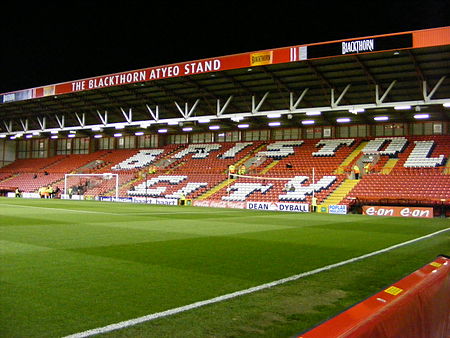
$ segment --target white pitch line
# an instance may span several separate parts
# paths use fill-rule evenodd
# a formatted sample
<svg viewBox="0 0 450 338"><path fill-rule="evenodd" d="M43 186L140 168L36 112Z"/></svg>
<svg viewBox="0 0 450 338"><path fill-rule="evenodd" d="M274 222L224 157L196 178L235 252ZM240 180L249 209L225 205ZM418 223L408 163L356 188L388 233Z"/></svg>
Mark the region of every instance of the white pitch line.
<svg viewBox="0 0 450 338"><path fill-rule="evenodd" d="M19 205L13 204L1 203L0 205L3 205L15 207L29 208L42 209L57 211L69 212L82 213L96 213L101 214L118 215L122 215L118 213L114 213L95 211L80 210L61 208L41 207L37 206L33 206Z"/></svg>
<svg viewBox="0 0 450 338"><path fill-rule="evenodd" d="M132 214L134 213L117 213L107 212L95 211L81 210L62 208L54 208L48 207L32 206L20 205L14 204L0 203L0 205L3 205L15 207L29 208L42 209L57 211L69 212L82 213L105 214L111 215L124 216L128 215L132 216L134 215L138 215L141 213ZM157 215L189 214L199 213L199 211L188 211L166 212L153 212L149 211L144 214L149 215L147 216ZM215 212L206 212L208 214L212 214ZM226 211L230 212L236 211L234 210ZM202 210L202 214L206 214L203 211Z"/></svg>
<svg viewBox="0 0 450 338"><path fill-rule="evenodd" d="M169 316L176 314L234 298L259 291L283 284L316 274L371 257L383 253L432 237L450 230L450 228L446 228L424 236L407 241L382 249L346 260L292 276L246 289L223 295L217 297L164 311L147 315L140 317L93 329L77 333L62 338L81 338L109 332L125 328L149 321Z"/></svg>

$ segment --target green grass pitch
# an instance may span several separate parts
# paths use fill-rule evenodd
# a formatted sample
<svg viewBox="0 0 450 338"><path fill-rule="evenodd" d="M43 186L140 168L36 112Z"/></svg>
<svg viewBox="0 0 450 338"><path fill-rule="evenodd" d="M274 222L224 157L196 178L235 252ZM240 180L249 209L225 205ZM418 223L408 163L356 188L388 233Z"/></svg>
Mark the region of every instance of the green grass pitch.
<svg viewBox="0 0 450 338"><path fill-rule="evenodd" d="M450 227L450 220L441 218L431 219L411 219L354 215L304 214L225 209L139 205L89 201L29 200L0 198L0 337L59 337L182 306L277 280L375 251ZM439 254L450 254L450 230L428 239L347 265L258 292L105 334L109 337L273 337L291 336L309 328L389 285L434 259Z"/></svg>

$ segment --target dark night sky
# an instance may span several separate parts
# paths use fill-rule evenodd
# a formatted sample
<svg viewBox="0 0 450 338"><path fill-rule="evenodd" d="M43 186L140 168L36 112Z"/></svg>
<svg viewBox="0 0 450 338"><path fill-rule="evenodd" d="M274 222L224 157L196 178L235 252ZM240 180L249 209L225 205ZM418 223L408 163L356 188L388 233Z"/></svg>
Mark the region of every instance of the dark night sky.
<svg viewBox="0 0 450 338"><path fill-rule="evenodd" d="M119 1L119 6L109 2L80 0L68 2L40 2L36 5L1 5L0 93L140 68L251 51L339 39L446 26L450 25L450 0L371 1L310 1L296 0L288 1L274 0L266 4L261 1L192 1L179 4L175 1Z"/></svg>

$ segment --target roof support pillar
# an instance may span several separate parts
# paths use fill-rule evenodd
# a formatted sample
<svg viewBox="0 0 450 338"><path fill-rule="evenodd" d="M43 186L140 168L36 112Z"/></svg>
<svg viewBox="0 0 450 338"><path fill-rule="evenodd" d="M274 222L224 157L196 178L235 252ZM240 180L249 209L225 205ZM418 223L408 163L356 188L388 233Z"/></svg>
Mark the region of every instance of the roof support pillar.
<svg viewBox="0 0 450 338"><path fill-rule="evenodd" d="M252 97L252 114L257 113L261 107L265 100L269 94L269 92L266 92L257 105L256 104L256 100L254 94Z"/></svg>
<svg viewBox="0 0 450 338"><path fill-rule="evenodd" d="M45 115L42 119L42 121L39 117L38 115L37 119L42 131L46 129L46 118Z"/></svg>
<svg viewBox="0 0 450 338"><path fill-rule="evenodd" d="M159 117L159 106L157 105L156 104L155 111L152 110L149 105L145 104L147 105L145 105L148 111L156 123L157 121L158 123Z"/></svg>
<svg viewBox="0 0 450 338"><path fill-rule="evenodd" d="M8 133L11 133L12 131L12 120L9 120L9 123L6 123L6 121L3 121L3 123Z"/></svg>
<svg viewBox="0 0 450 338"><path fill-rule="evenodd" d="M335 92L334 88L331 88L331 106L332 108L336 108L339 104L342 99L350 87L352 85L348 84L344 89L340 95L337 99L336 101L334 98L335 97L334 92Z"/></svg>
<svg viewBox="0 0 450 338"><path fill-rule="evenodd" d="M185 106L183 110L175 100L175 104L182 116L186 119L187 119L191 116L198 104L200 100L201 99L197 99L193 106L189 109L188 103L186 102L185 101Z"/></svg>
<svg viewBox="0 0 450 338"><path fill-rule="evenodd" d="M82 113L81 119L80 117L77 112L76 114L75 112L75 115L80 125L80 126L84 128L85 124L85 113Z"/></svg>
<svg viewBox="0 0 450 338"><path fill-rule="evenodd" d="M395 80L391 82L391 83L384 93L381 98L379 96L380 92L379 94L380 89L378 84L375 85L375 100L377 105L378 105L382 104L384 100L395 84L396 84L397 80Z"/></svg>
<svg viewBox="0 0 450 338"><path fill-rule="evenodd" d="M128 113L126 113L124 109L121 106L120 109L127 122L130 123L132 122L132 108L129 108Z"/></svg>
<svg viewBox="0 0 450 338"><path fill-rule="evenodd" d="M105 111L103 115L97 110L97 113L103 125L107 125L108 124L107 119L108 121L108 113L105 109Z"/></svg>
<svg viewBox="0 0 450 338"><path fill-rule="evenodd" d="M307 92L308 92L309 88L305 88L302 92L299 98L294 102L294 93L290 92L290 106L289 110L292 111L296 109L303 99Z"/></svg>
<svg viewBox="0 0 450 338"><path fill-rule="evenodd" d="M220 99L217 99L217 107L216 114L218 117L222 115L227 108L233 97L233 95L231 95L227 100L222 108L221 106L220 108Z"/></svg>
<svg viewBox="0 0 450 338"><path fill-rule="evenodd" d="M65 125L65 118L63 114L61 117L60 119L58 115L55 115L57 121L60 128L63 129Z"/></svg>
<svg viewBox="0 0 450 338"><path fill-rule="evenodd" d="M442 76L438 81L429 94L427 92L427 82L425 81L422 82L423 86L423 97L425 102L429 102L436 91L440 86L444 80L445 80L446 76Z"/></svg>
<svg viewBox="0 0 450 338"><path fill-rule="evenodd" d="M22 126L24 132L28 131L28 119L24 119L26 120L24 122L21 118L20 121L20 122Z"/></svg>

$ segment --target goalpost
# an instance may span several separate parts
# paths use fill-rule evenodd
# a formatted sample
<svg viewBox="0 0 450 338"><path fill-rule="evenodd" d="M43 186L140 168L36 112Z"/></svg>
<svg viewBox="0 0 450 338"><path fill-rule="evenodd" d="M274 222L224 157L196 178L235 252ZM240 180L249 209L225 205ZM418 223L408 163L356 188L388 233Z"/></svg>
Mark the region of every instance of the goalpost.
<svg viewBox="0 0 450 338"><path fill-rule="evenodd" d="M117 200L119 193L119 175L111 173L105 173L101 174L65 174L64 181L64 197L68 199L74 196L78 199L83 199L79 196L85 196L96 197L104 194L113 191L113 195Z"/></svg>
<svg viewBox="0 0 450 338"><path fill-rule="evenodd" d="M315 168L312 168L310 173L304 173L302 176L299 172L295 173L290 177L274 177L238 174L228 172L227 195L221 198L229 201L240 200L241 197L244 201L248 193L256 191L263 193L263 194L275 185L280 181L285 183L282 189L284 198L287 202L291 200L297 202L302 200L301 196L310 195L314 204L312 205L316 206L316 192L324 188L323 184L328 185L334 176L325 176L317 182L316 177ZM231 194L232 187L231 182L232 179L236 180L239 192ZM304 185L307 180L310 185ZM234 185L235 189L236 191L236 185Z"/></svg>

